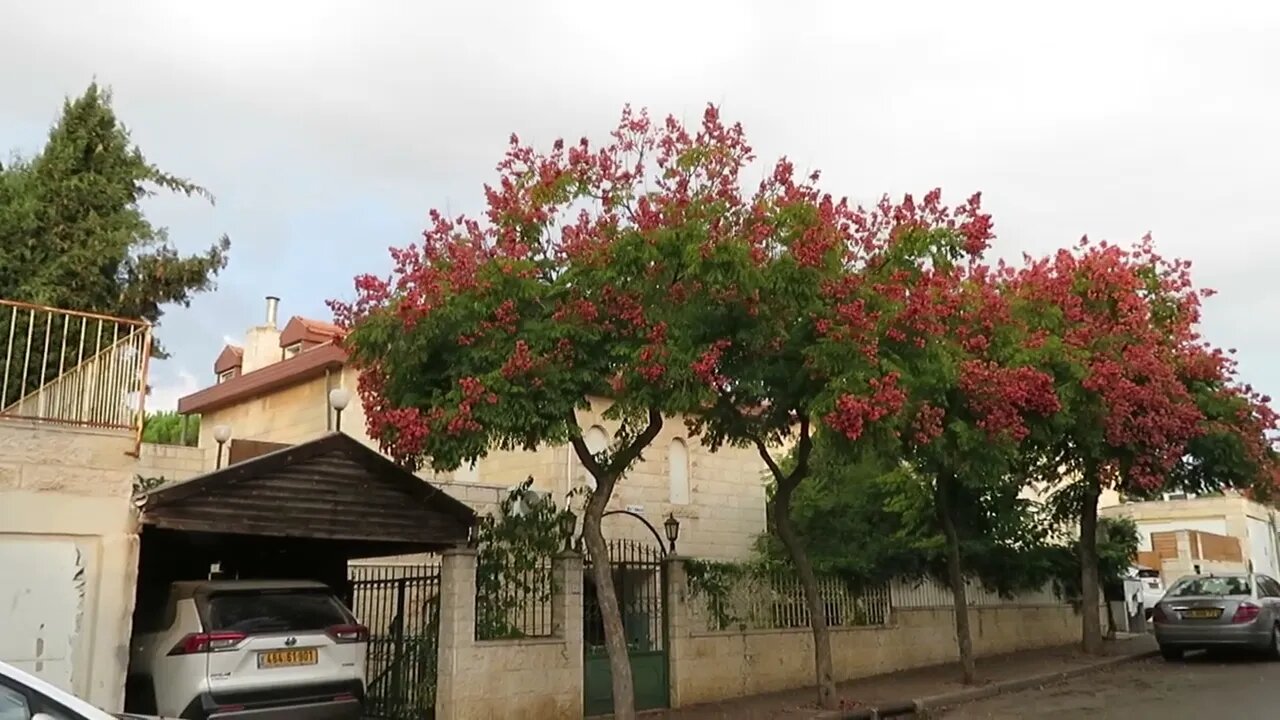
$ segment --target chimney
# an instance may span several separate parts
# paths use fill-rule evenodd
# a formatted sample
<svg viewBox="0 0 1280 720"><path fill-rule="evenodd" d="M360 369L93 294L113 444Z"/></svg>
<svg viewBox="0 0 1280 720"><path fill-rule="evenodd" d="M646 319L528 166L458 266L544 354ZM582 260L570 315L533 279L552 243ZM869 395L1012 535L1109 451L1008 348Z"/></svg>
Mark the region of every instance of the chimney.
<svg viewBox="0 0 1280 720"><path fill-rule="evenodd" d="M266 324L268 327L275 328L277 327L278 316L279 298L274 296L266 296Z"/></svg>

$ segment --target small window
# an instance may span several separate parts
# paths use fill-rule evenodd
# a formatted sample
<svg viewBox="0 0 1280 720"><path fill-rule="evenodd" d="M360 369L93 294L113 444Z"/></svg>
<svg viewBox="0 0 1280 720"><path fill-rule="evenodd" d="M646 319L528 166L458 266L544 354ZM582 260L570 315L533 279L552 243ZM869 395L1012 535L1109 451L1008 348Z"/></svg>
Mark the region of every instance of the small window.
<svg viewBox="0 0 1280 720"><path fill-rule="evenodd" d="M690 501L689 454L685 442L679 438L671 440L668 451L669 497L671 503L677 505L687 505Z"/></svg>
<svg viewBox="0 0 1280 720"><path fill-rule="evenodd" d="M218 375L218 383L220 384L229 380L236 376L236 371L234 368L224 371Z"/></svg>
<svg viewBox="0 0 1280 720"><path fill-rule="evenodd" d="M284 348L284 359L288 359L296 356L302 352L302 343L298 342Z"/></svg>

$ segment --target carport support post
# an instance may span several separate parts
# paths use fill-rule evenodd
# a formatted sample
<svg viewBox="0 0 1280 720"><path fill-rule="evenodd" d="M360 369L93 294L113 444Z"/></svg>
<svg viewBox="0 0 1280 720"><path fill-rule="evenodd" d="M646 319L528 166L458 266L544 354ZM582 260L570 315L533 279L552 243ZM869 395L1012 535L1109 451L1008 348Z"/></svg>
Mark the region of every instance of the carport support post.
<svg viewBox="0 0 1280 720"><path fill-rule="evenodd" d="M476 621L476 582L477 550L473 548L459 547L447 550L442 555L440 581L439 627L435 719L440 720L454 720L458 709L459 684L467 681L459 664L460 659L475 643Z"/></svg>

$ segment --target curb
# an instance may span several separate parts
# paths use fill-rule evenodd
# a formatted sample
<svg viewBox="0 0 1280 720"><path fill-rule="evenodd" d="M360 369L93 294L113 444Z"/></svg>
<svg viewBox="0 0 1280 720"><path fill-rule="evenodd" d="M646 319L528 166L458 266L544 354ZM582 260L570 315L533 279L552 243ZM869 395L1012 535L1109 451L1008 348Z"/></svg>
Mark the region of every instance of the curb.
<svg viewBox="0 0 1280 720"><path fill-rule="evenodd" d="M877 720L881 718L928 717L930 711L993 697L999 695L1057 683L1125 663L1137 661L1157 656L1160 652L1152 650L1112 657L1084 666L1032 676L996 682L984 686L885 704L872 708L865 708L849 711L840 711L817 716L819 720Z"/></svg>

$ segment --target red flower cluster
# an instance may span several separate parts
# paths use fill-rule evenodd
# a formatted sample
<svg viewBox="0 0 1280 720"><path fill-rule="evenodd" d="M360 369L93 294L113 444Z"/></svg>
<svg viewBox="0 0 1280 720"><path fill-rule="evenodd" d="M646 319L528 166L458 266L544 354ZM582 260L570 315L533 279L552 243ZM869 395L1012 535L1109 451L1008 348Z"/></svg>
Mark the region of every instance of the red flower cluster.
<svg viewBox="0 0 1280 720"><path fill-rule="evenodd" d="M899 386L899 376L895 372L868 381L868 394L864 396L849 394L842 394L837 398L834 409L823 418L827 425L850 440L856 440L862 436L868 423L874 423L900 410L907 400L907 393Z"/></svg>

